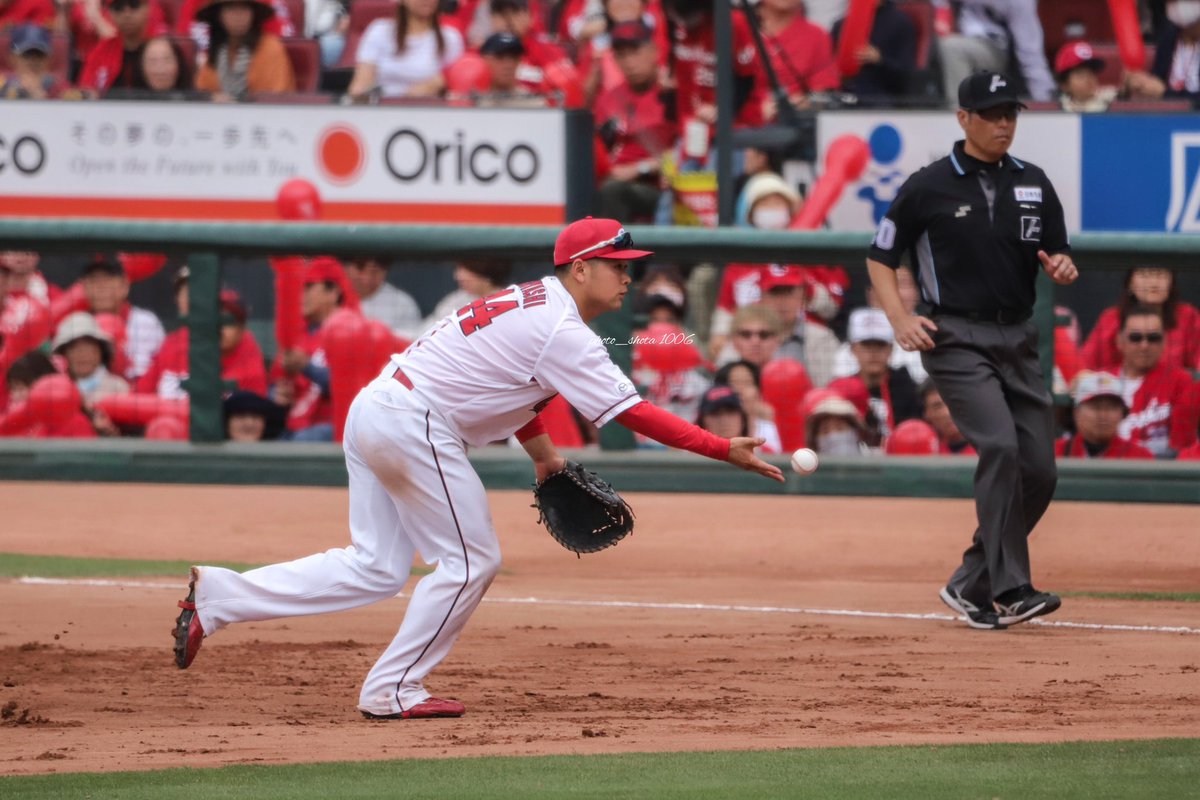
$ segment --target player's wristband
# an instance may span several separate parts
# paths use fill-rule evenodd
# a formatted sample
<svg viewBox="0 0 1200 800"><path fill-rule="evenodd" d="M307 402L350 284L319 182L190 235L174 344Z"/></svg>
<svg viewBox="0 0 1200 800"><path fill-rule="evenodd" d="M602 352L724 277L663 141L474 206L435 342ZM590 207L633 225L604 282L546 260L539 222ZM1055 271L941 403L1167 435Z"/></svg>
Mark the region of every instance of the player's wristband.
<svg viewBox="0 0 1200 800"><path fill-rule="evenodd" d="M728 461L730 442L646 401L642 401L616 417L616 421L633 431L666 445L685 450L720 461Z"/></svg>

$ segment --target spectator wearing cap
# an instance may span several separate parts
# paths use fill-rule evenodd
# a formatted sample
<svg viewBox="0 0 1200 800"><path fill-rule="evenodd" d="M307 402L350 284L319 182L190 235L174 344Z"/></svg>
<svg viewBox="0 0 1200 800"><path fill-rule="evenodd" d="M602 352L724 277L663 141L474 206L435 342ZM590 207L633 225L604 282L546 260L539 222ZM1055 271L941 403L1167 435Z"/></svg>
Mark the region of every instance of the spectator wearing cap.
<svg viewBox="0 0 1200 800"><path fill-rule="evenodd" d="M106 396L129 393L131 387L125 379L108 371L114 359L114 348L111 338L101 328L92 314L85 312L73 312L60 322L52 343L52 352L65 358L68 376L74 381L83 397L85 408L91 411L98 400ZM115 433L115 428L97 423L97 428L100 432Z"/></svg>
<svg viewBox="0 0 1200 800"><path fill-rule="evenodd" d="M200 13L210 0L183 0L173 15L173 30L176 35L192 39L196 45L196 52L203 54L209 50L211 39L211 25ZM281 39L301 35L292 21L290 8L286 0L267 0L275 13L263 23L262 30Z"/></svg>
<svg viewBox="0 0 1200 800"><path fill-rule="evenodd" d="M1195 103L1200 102L1200 5L1192 0L1166 0L1166 20L1159 30L1155 46L1154 61L1149 71L1134 71L1127 76L1127 86L1132 96L1151 99L1168 98L1185 98Z"/></svg>
<svg viewBox="0 0 1200 800"><path fill-rule="evenodd" d="M268 384L263 354L253 334L246 329L246 311L238 294L232 290L222 290L220 294L220 340L221 380L239 389L266 395ZM135 384L136 392L155 394L162 398L175 399L188 396L183 386L190 373L190 333L185 321L189 311L189 268L185 265L177 272L174 283L176 304L180 320L185 323L168 335L146 373L139 377Z"/></svg>
<svg viewBox="0 0 1200 800"><path fill-rule="evenodd" d="M346 274L354 291L357 295L363 316L383 322L396 335L413 341L422 332L422 318L419 306L413 296L387 281L389 260L381 256L360 256L347 259L344 263Z"/></svg>
<svg viewBox="0 0 1200 800"><path fill-rule="evenodd" d="M907 351L899 347L893 347L888 362L890 367L906 369L915 384L919 384L927 379L927 373L922 365L919 351ZM909 314L916 314L919 301L919 292L912 271L906 267L898 267L896 271L897 286L903 307ZM834 365L834 377L838 378L856 374L860 368L848 342L839 346ZM869 285L865 289L866 308L880 308L878 297L873 287Z"/></svg>
<svg viewBox="0 0 1200 800"><path fill-rule="evenodd" d="M621 83L601 91L592 108L598 135L609 156L611 169L599 192L598 212L601 216L633 221L652 221L662 193L660 186L663 156L673 145L678 135L678 129L659 77L660 54L653 31L641 19L617 24L611 32L611 52L621 74Z"/></svg>
<svg viewBox="0 0 1200 800"><path fill-rule="evenodd" d="M11 57L12 73L5 76L0 81L0 99L41 99L78 98L82 95L50 72L50 58L52 47L50 31L38 25L24 24L14 28L11 34Z"/></svg>
<svg viewBox="0 0 1200 800"><path fill-rule="evenodd" d="M439 0L399 0L394 16L375 20L368 25L359 43L354 72L347 93L351 98L362 99L377 91L382 97L432 97L440 95L445 87L443 71L461 57L465 49L462 35L457 29L441 21Z"/></svg>
<svg viewBox="0 0 1200 800"><path fill-rule="evenodd" d="M823 399L815 405L805 421L805 442L821 456L838 456L855 457L869 455L872 451L864 441L865 429L861 415L853 402L834 394Z"/></svg>
<svg viewBox="0 0 1200 800"><path fill-rule="evenodd" d="M1120 459L1151 459L1155 456L1144 447L1119 435L1119 427L1129 410L1123 395L1120 379L1106 373L1083 371L1076 376L1072 392L1074 406L1073 415L1075 431L1056 442L1055 451L1057 457Z"/></svg>
<svg viewBox="0 0 1200 800"><path fill-rule="evenodd" d="M960 83L970 75L980 70L1007 73L1015 66L1027 89L1028 95L1038 102L1050 102L1053 98L1055 86L1044 51L1044 35L1037 11L1036 0L958 0L952 3L947 0L935 0L938 7L952 7L956 13L955 24L957 31L938 38L946 101L953 103ZM1010 64L1010 54L1015 57L1015 64Z"/></svg>
<svg viewBox="0 0 1200 800"><path fill-rule="evenodd" d="M832 40L827 32L807 19L802 0L761 0L757 7L766 48L777 79L792 105L797 108L809 108L813 94L831 91L838 88L840 80L833 54ZM777 115L774 94L766 70L760 62L756 62L757 94L764 99L764 117L769 120Z"/></svg>
<svg viewBox="0 0 1200 800"><path fill-rule="evenodd" d="M1147 306L1133 306L1127 310L1117 341L1122 363L1111 373L1119 378L1121 393L1129 413L1120 424L1120 435L1145 448L1159 458L1169 458L1196 442L1198 410L1188 401L1193 382L1190 373L1163 361L1165 332L1161 310Z"/></svg>
<svg viewBox="0 0 1200 800"><path fill-rule="evenodd" d="M249 94L291 92L295 90L295 80L291 62L281 40L273 34L264 31L264 24L275 15L274 7L264 0L209 0L196 14L197 19L210 26L210 42L205 59L195 79L195 89L212 94L214 100L244 100Z"/></svg>
<svg viewBox="0 0 1200 800"><path fill-rule="evenodd" d="M278 439L283 432L287 409L254 392L241 390L232 393L223 400L226 439L235 442L252 442L273 440Z"/></svg>
<svg viewBox="0 0 1200 800"><path fill-rule="evenodd" d="M965 438L954 422L952 415L933 382L927 378L920 386L918 391L922 405L922 418L935 432L939 441L939 453L949 455L975 455L976 451Z"/></svg>
<svg viewBox="0 0 1200 800"><path fill-rule="evenodd" d="M906 420L921 418L921 407L916 385L906 369L888 366L894 343L894 333L885 313L879 308L858 308L849 315L847 332L850 348L859 368L853 376L838 379L830 383L830 388L839 391L845 385L860 383L869 398L865 424L867 432L866 442L872 446L881 446L898 424Z"/></svg>
<svg viewBox="0 0 1200 800"><path fill-rule="evenodd" d="M1096 56L1091 45L1084 41L1072 41L1064 44L1059 50L1055 58L1054 67L1060 91L1060 103L1066 112L1105 112L1118 93L1118 87L1100 85L1099 77L1105 66L1104 60Z"/></svg>
<svg viewBox="0 0 1200 800"><path fill-rule="evenodd" d="M861 106L889 106L909 92L911 77L916 68L917 33L911 18L897 8L894 0L882 0L877 7L868 40L854 55L861 68L856 75L842 79L841 89L854 95ZM839 19L830 33L835 44L839 41L844 19Z"/></svg>
<svg viewBox="0 0 1200 800"><path fill-rule="evenodd" d="M728 386L736 392L749 420L749 429L752 435L765 441L761 452L772 453L779 453L783 452L779 430L774 421L774 408L762 397L761 384L761 371L757 365L747 361L735 361L722 366L713 377L713 386Z"/></svg>
<svg viewBox="0 0 1200 800"><path fill-rule="evenodd" d="M111 88L132 89L144 80L140 74L142 51L147 41L154 36L166 33L161 12L151 0L102 0L104 10L111 14L113 32L98 42L86 57L78 81L80 89L102 95ZM103 19L94 22L107 24Z"/></svg>
<svg viewBox="0 0 1200 800"><path fill-rule="evenodd" d="M781 343L783 327L778 314L774 310L763 304L754 304L740 307L732 318L732 335L729 344L719 360L722 365L734 361L746 361L756 366L760 371L776 354Z"/></svg>
<svg viewBox="0 0 1200 800"><path fill-rule="evenodd" d="M532 93L543 96L560 95L563 106L580 107L583 102L582 80L574 64L563 50L535 27L528 0L489 0L491 28L494 33L506 33L518 37L524 48L524 54L518 66L517 80Z"/></svg>
<svg viewBox="0 0 1200 800"><path fill-rule="evenodd" d="M699 413L696 424L705 430L722 437L728 438L750 436L749 419L741 404L738 394L729 386L713 386L703 396L699 405Z"/></svg>
<svg viewBox="0 0 1200 800"><path fill-rule="evenodd" d="M826 326L811 321L805 311L807 300L804 270L796 266L771 265L760 279L763 305L773 310L779 317L782 328L782 341L773 358L797 360L805 366L814 386L822 387L828 384L832 378L833 363L840 343L836 335Z"/></svg>
<svg viewBox="0 0 1200 800"><path fill-rule="evenodd" d="M1165 347L1163 359L1169 365L1200 372L1200 310L1179 297L1178 275L1172 270L1156 266L1144 265L1126 271L1123 289L1118 303L1103 311L1081 349L1080 356L1084 367L1093 370L1113 370L1120 364L1121 354L1118 345L1119 332L1125 317L1131 308L1138 305L1160 309L1165 327Z"/></svg>
<svg viewBox="0 0 1200 800"><path fill-rule="evenodd" d="M478 100L477 105L488 106L545 106L545 99L539 97L529 85L520 81L518 77L520 63L525 54L524 46L519 38L509 33L499 32L489 36L481 46L479 52L488 73L488 88Z"/></svg>
<svg viewBox="0 0 1200 800"><path fill-rule="evenodd" d="M422 324L422 330L426 330L444 317L485 296L498 291L508 285L512 270L511 262L499 259L474 259L459 262L454 269L453 276L458 288L442 298Z"/></svg>
<svg viewBox="0 0 1200 800"><path fill-rule="evenodd" d="M322 345L321 328L339 309L350 306L347 295L349 283L339 262L332 257L322 256L311 259L305 270L302 312L306 326L306 337L298 345L278 353L269 376L272 382L271 400L288 407L287 438L296 441L332 441L332 413L329 364Z"/></svg>
<svg viewBox="0 0 1200 800"><path fill-rule="evenodd" d="M56 15L55 4L50 0L0 0L0 30L17 26L30 25L47 28L55 22Z"/></svg>
<svg viewBox="0 0 1200 800"><path fill-rule="evenodd" d="M84 266L80 280L91 314L114 314L124 321L125 337L124 353L128 360L128 370L124 377L132 381L144 374L165 339L165 331L160 321L153 312L130 304L128 300L130 284L120 260L100 255Z"/></svg>
<svg viewBox="0 0 1200 800"><path fill-rule="evenodd" d="M592 104L598 95L619 85L624 79L613 52L613 34L619 26L636 21L650 31L657 55L660 72L667 74L670 48L666 21L660 3L641 0L574 0L563 15L561 25L567 29L564 40L576 42L575 56L580 74L584 76L585 96Z"/></svg>

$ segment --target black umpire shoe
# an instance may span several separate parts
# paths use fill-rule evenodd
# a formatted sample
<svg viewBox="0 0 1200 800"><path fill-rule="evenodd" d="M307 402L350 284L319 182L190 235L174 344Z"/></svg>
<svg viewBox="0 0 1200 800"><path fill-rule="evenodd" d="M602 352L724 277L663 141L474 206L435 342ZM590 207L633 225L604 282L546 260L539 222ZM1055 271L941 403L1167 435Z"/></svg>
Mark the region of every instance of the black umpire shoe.
<svg viewBox="0 0 1200 800"><path fill-rule="evenodd" d="M1003 630L1006 626L995 611L982 609L963 597L949 586L944 586L939 593L939 597L946 605L964 618L969 627L984 630Z"/></svg>
<svg viewBox="0 0 1200 800"><path fill-rule="evenodd" d="M1003 593L997 597L994 605L998 613L1000 624L1011 625L1020 623L1036 617L1054 612L1061 606L1061 599L1055 594L1037 591L1028 584Z"/></svg>

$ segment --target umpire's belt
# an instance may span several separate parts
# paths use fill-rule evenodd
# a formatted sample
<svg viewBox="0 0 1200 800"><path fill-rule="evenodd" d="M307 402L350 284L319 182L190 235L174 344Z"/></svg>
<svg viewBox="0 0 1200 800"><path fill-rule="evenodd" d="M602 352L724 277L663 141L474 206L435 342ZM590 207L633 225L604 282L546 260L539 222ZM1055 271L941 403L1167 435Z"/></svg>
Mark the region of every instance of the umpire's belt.
<svg viewBox="0 0 1200 800"><path fill-rule="evenodd" d="M1003 308L971 311L942 306L932 306L931 315L945 315L959 317L976 322L990 322L1004 325L1020 323L1030 319L1033 311L1029 309L1020 310Z"/></svg>

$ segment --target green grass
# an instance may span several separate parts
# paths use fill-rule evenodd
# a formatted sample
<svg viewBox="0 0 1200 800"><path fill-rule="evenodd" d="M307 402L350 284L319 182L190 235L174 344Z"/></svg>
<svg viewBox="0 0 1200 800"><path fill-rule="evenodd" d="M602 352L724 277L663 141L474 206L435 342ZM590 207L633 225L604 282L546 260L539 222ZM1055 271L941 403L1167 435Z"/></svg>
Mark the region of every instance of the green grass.
<svg viewBox="0 0 1200 800"><path fill-rule="evenodd" d="M1079 591L1077 592L1061 592L1062 596L1069 597L1142 601L1187 602L1191 603L1200 602L1200 592L1148 592L1126 591Z"/></svg>
<svg viewBox="0 0 1200 800"><path fill-rule="evenodd" d="M1009 744L813 749L776 751L450 759L184 769L135 773L66 774L0 778L0 795L9 800L32 798L80 798L132 800L166 798L293 798L300 800L335 798L392 798L444 800L463 798L569 798L738 799L745 798L872 798L1036 800L1163 798L1196 797L1200 780L1200 738L1143 741L1080 742L1039 745Z"/></svg>

